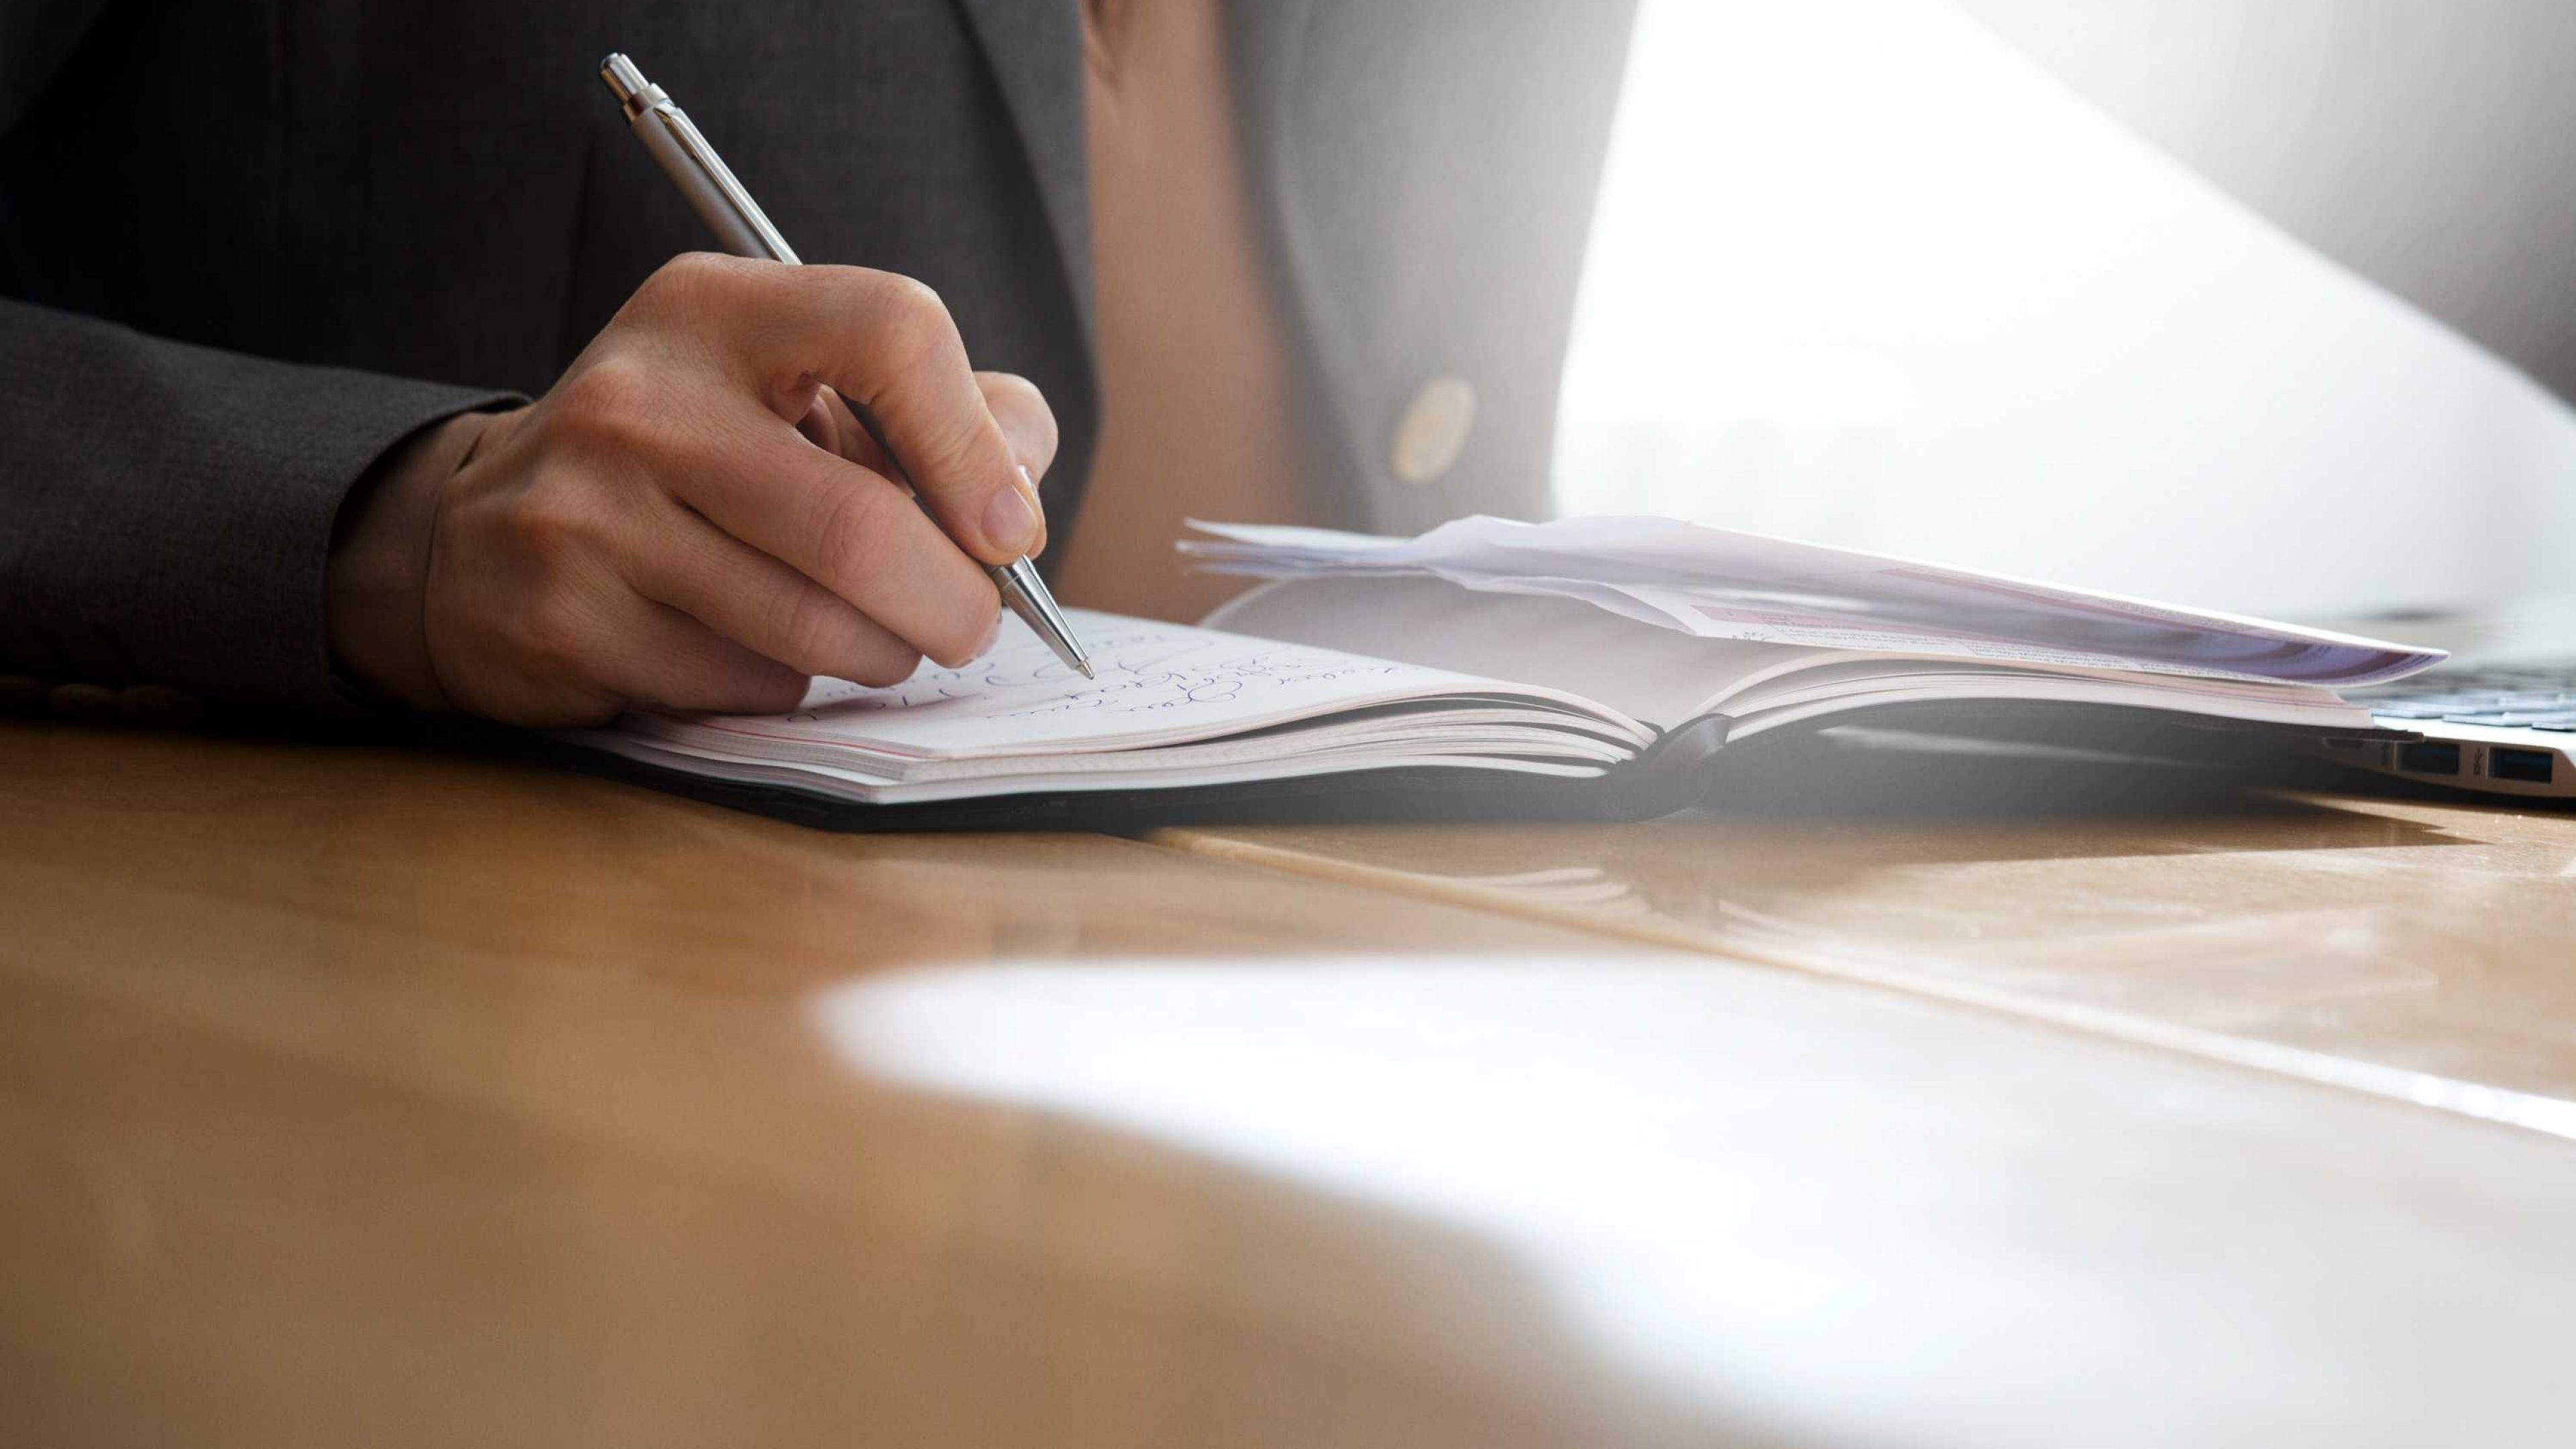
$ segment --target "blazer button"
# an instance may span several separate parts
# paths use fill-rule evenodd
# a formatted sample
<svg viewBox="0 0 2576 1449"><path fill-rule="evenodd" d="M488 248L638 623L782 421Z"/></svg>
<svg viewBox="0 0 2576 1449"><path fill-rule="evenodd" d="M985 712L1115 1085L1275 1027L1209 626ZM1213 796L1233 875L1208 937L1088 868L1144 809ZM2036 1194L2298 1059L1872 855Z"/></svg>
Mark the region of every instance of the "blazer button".
<svg viewBox="0 0 2576 1449"><path fill-rule="evenodd" d="M1448 472L1463 451L1473 426L1476 400L1471 384L1454 376L1440 376L1423 384L1405 409L1394 432L1389 465L1396 479L1417 486L1430 485Z"/></svg>

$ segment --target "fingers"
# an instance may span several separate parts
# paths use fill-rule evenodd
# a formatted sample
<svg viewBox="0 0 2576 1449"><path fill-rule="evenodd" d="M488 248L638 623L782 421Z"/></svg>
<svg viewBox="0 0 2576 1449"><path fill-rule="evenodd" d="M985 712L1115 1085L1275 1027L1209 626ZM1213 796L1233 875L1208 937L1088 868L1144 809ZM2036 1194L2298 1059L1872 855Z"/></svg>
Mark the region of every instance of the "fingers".
<svg viewBox="0 0 2576 1449"><path fill-rule="evenodd" d="M1017 481L1018 463L967 361L963 340L937 295L915 280L860 268L802 267L710 257L684 268L674 265L656 276L678 276L668 287L705 287L721 295L729 325L721 331L742 380L778 409L782 393L792 397L786 416L803 417L810 406L801 395L818 380L871 412L889 449L901 461L915 490L961 549L983 563L1002 563L1043 546L1043 519Z"/></svg>
<svg viewBox="0 0 2576 1449"><path fill-rule="evenodd" d="M1018 480L1025 496L1044 518L1035 488L1048 471L1058 448L1058 426L1037 385L1015 374L979 371L975 378L1020 470ZM835 389L819 385L797 429L816 445L902 485L907 478ZM1044 550L1044 528L1032 553Z"/></svg>
<svg viewBox="0 0 2576 1449"><path fill-rule="evenodd" d="M902 488L789 435L746 429L718 441L716 466L691 470L675 482L682 500L727 534L786 564L837 596L921 653L945 665L963 664L982 649L998 618L999 596L988 574L956 548Z"/></svg>
<svg viewBox="0 0 2576 1449"><path fill-rule="evenodd" d="M1058 424L1035 383L1015 374L988 371L975 373L976 381L1015 458L1036 480L1046 476L1059 446ZM898 476L882 448L836 390L818 385L798 427L813 443L891 479Z"/></svg>
<svg viewBox="0 0 2576 1449"><path fill-rule="evenodd" d="M657 530L659 536L636 548L632 583L645 597L681 610L729 640L804 674L834 677L882 687L908 679L920 663L920 651L833 593L777 559L735 539L695 515L674 507Z"/></svg>
<svg viewBox="0 0 2576 1449"><path fill-rule="evenodd" d="M1010 373L982 372L975 375L988 406L1018 462L1027 469L1031 483L1046 476L1058 449L1058 425L1039 388L1027 379Z"/></svg>
<svg viewBox="0 0 2576 1449"><path fill-rule="evenodd" d="M595 671L599 683L638 707L739 714L776 714L797 708L811 684L806 675L724 638L677 610L630 594L628 616L606 638L614 642L600 650Z"/></svg>

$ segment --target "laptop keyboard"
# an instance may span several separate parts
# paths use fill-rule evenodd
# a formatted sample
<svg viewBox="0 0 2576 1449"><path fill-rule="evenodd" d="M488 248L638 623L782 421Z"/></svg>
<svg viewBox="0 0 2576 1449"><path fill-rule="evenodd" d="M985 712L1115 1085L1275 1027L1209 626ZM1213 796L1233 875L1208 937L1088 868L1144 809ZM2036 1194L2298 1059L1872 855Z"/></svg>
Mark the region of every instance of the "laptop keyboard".
<svg viewBox="0 0 2576 1449"><path fill-rule="evenodd" d="M2524 667L2437 669L2391 686L2348 692L2344 697L2382 717L2576 733L2576 663Z"/></svg>

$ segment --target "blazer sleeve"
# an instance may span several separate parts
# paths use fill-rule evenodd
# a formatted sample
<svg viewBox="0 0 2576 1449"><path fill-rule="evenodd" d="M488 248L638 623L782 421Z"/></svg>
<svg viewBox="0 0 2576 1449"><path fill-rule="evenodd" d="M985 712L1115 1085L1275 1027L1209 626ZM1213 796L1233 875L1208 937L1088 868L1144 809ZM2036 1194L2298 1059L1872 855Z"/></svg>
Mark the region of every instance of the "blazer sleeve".
<svg viewBox="0 0 2576 1449"><path fill-rule="evenodd" d="M345 710L351 697L332 676L322 613L323 570L340 503L373 462L419 427L511 395L254 358L150 337L105 320L0 298L0 671L59 681L168 684L219 701L307 710ZM105 8L103 0L0 0L0 134L14 128Z"/></svg>
<svg viewBox="0 0 2576 1449"><path fill-rule="evenodd" d="M164 684L227 703L306 710L345 710L352 698L331 672L323 613L323 574L342 500L376 460L418 429L463 411L507 403L513 395L263 359L159 339L95 318L0 299L0 668L53 680Z"/></svg>

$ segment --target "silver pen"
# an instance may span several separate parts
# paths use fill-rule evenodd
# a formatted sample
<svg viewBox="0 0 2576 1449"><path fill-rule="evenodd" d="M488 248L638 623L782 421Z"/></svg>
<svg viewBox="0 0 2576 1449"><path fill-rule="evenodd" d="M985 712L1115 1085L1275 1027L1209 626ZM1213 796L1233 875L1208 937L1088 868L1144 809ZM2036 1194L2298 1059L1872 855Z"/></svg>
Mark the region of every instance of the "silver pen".
<svg viewBox="0 0 2576 1449"><path fill-rule="evenodd" d="M632 131L730 253L798 265L800 259L684 112L622 53L612 53L601 63L600 74L620 104ZM1005 604L1037 633L1063 662L1088 678L1095 677L1092 665L1030 559L1024 555L1005 565L986 565Z"/></svg>

